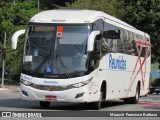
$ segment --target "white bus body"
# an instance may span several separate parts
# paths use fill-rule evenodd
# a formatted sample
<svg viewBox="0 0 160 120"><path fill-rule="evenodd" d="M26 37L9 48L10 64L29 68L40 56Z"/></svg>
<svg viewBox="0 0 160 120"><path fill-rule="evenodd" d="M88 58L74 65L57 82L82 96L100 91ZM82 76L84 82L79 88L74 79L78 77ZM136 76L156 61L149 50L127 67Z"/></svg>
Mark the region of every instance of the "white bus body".
<svg viewBox="0 0 160 120"><path fill-rule="evenodd" d="M22 71L20 80L21 98L24 100L33 100L40 101L40 105L43 107L48 107L50 102L66 102L83 103L94 102L93 107L99 110L102 100L121 99L128 103L137 103L139 96L143 96L147 94L149 89L150 68L151 56L150 52L151 50L150 38L148 34L138 30L124 22L105 13L99 11L89 10L49 10L37 14L30 19L28 27L25 31L25 36ZM18 36L24 33L23 30L15 33L12 38L12 46L15 50L16 48Z"/></svg>

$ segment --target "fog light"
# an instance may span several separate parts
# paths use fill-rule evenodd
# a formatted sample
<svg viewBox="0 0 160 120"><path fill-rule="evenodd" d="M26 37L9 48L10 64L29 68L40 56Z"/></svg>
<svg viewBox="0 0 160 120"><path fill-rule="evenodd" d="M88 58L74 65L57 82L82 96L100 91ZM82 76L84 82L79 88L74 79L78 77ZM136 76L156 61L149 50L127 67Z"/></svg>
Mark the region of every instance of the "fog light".
<svg viewBox="0 0 160 120"><path fill-rule="evenodd" d="M76 95L75 99L78 98L82 97L84 94L85 93L80 93Z"/></svg>
<svg viewBox="0 0 160 120"><path fill-rule="evenodd" d="M22 90L22 94L26 96L28 96L28 93L27 92Z"/></svg>

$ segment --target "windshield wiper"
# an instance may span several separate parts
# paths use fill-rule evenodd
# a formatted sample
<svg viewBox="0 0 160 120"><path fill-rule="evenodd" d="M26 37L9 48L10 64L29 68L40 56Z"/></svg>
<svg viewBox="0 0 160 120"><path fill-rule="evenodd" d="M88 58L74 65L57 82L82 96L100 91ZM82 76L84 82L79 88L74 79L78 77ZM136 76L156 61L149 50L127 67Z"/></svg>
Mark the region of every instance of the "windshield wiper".
<svg viewBox="0 0 160 120"><path fill-rule="evenodd" d="M35 72L38 72L44 65L49 58L50 60L51 55L52 57L51 52L46 56L44 58L36 69ZM55 66L57 65L52 64L53 67L54 65L55 70L56 68L58 72L61 70L57 69L59 68ZM54 60L55 60L55 59L54 58Z"/></svg>
<svg viewBox="0 0 160 120"><path fill-rule="evenodd" d="M70 76L68 70L61 58L61 56L57 51L54 57L56 62L57 59L57 57L65 73L69 78ZM35 70L35 72L38 72L44 65L49 58L50 58L51 54L51 49L49 53L49 54L46 55L39 65ZM59 71L59 70L56 66L55 68Z"/></svg>
<svg viewBox="0 0 160 120"><path fill-rule="evenodd" d="M61 58L61 56L57 51L57 54L56 55L59 60L60 63L65 73L69 78L70 76L68 70Z"/></svg>
<svg viewBox="0 0 160 120"><path fill-rule="evenodd" d="M50 56L50 54L48 54L48 55L44 57L44 58L39 65L35 70L35 72L38 72L43 66L49 58Z"/></svg>
<svg viewBox="0 0 160 120"><path fill-rule="evenodd" d="M44 65L49 58L50 58L51 54L51 50L50 48L49 54L46 55L39 65L35 70L35 72L38 72Z"/></svg>
<svg viewBox="0 0 160 120"><path fill-rule="evenodd" d="M75 47L78 51L79 52L81 53L81 50L74 44L73 43L74 49Z"/></svg>

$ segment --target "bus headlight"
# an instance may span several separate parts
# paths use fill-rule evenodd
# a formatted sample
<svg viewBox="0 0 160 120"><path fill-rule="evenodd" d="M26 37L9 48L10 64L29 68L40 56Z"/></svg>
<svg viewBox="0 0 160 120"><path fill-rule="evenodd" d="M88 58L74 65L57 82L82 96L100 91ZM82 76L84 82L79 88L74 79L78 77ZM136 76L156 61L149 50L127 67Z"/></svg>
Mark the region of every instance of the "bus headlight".
<svg viewBox="0 0 160 120"><path fill-rule="evenodd" d="M74 88L78 88L86 85L93 79L93 77L89 79L89 80L78 83L67 86L68 89Z"/></svg>
<svg viewBox="0 0 160 120"><path fill-rule="evenodd" d="M32 86L30 85L34 84L26 80L21 79L21 83L27 86Z"/></svg>

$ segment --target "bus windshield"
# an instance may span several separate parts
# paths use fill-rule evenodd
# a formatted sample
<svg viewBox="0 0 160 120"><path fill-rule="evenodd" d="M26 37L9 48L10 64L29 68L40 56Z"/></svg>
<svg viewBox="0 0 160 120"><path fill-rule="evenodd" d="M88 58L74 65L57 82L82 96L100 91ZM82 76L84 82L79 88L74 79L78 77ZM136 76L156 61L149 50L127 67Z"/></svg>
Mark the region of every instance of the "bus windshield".
<svg viewBox="0 0 160 120"><path fill-rule="evenodd" d="M23 61L23 65L22 70L28 71L32 73L38 74L49 75L57 75L64 74L68 76L72 73L83 72L85 72L87 68L86 66L87 56L86 47L89 31L88 27L87 25L81 26L65 26L57 26L37 25L30 25L27 30L26 35L24 49Z"/></svg>

